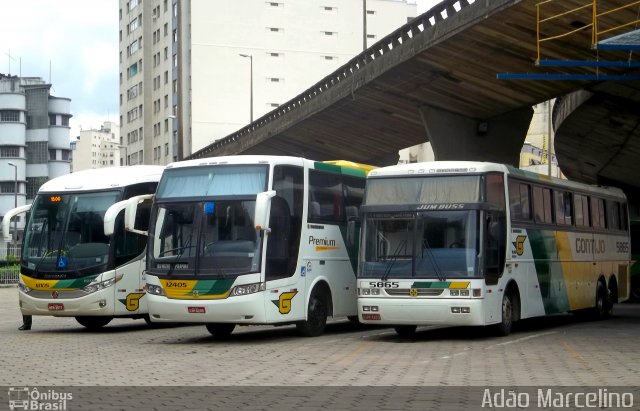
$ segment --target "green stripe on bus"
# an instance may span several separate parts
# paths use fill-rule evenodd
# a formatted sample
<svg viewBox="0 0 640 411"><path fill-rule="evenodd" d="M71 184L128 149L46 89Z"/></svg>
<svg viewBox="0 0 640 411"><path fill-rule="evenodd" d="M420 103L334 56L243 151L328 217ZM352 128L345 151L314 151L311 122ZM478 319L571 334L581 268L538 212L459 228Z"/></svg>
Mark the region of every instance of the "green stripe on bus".
<svg viewBox="0 0 640 411"><path fill-rule="evenodd" d="M566 287L565 279L561 269L561 264L557 264L558 270L552 270L550 264L550 260L556 260L557 247L553 231L537 230L527 230L534 260L535 268L545 312L546 314L561 313L570 310Z"/></svg>
<svg viewBox="0 0 640 411"><path fill-rule="evenodd" d="M314 169L319 170L332 172L337 173L341 173L341 167L336 165L320 162L314 162Z"/></svg>
<svg viewBox="0 0 640 411"><path fill-rule="evenodd" d="M411 288L449 288L449 282L414 282Z"/></svg>
<svg viewBox="0 0 640 411"><path fill-rule="evenodd" d="M235 278L228 278L230 279L208 280L199 280L193 288L192 293L195 289L200 295L217 295L226 293L231 287L235 280Z"/></svg>
<svg viewBox="0 0 640 411"><path fill-rule="evenodd" d="M55 286L51 287L53 289L79 289L84 287L92 282L98 275L93 275L76 279L61 280L56 283Z"/></svg>

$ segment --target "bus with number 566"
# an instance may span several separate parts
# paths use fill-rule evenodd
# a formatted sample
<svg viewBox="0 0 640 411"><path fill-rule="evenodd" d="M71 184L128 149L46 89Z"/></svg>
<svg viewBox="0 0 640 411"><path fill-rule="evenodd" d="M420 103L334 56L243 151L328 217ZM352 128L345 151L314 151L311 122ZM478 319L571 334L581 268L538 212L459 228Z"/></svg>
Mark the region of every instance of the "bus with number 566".
<svg viewBox="0 0 640 411"><path fill-rule="evenodd" d="M599 319L609 316L614 303L625 301L629 295L630 242L626 195L620 189L594 186L532 173L502 164L460 161L445 161L409 164L380 168L369 173L361 214L362 234L358 273L358 305L360 321L364 323L393 325L400 336L412 335L419 325L494 326L499 335L509 334L515 321L526 318L566 312L590 312Z"/></svg>

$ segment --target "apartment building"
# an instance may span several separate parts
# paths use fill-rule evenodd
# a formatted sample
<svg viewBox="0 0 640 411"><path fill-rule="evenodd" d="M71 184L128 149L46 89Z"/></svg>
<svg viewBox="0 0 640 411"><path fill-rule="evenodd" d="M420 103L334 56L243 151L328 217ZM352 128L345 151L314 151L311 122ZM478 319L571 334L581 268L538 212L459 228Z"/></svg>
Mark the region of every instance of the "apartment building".
<svg viewBox="0 0 640 411"><path fill-rule="evenodd" d="M295 96L346 62L352 57L416 16L416 5L405 0L215 0L119 0L120 35L120 144L127 147L127 164L164 164L181 159L257 119Z"/></svg>
<svg viewBox="0 0 640 411"><path fill-rule="evenodd" d="M115 122L105 121L103 125L98 129L81 130L79 135L76 140L71 142L72 156L72 172L83 170L126 165L126 146L120 145L120 136L119 127Z"/></svg>
<svg viewBox="0 0 640 411"><path fill-rule="evenodd" d="M0 216L15 207L28 204L32 201L41 185L48 180L70 172L70 163L69 120L71 116L69 98L57 97L50 95L51 85L38 77L23 77L0 74ZM21 237L21 232L24 226L24 216L18 217L16 237ZM0 255L6 250L6 244L1 244Z"/></svg>

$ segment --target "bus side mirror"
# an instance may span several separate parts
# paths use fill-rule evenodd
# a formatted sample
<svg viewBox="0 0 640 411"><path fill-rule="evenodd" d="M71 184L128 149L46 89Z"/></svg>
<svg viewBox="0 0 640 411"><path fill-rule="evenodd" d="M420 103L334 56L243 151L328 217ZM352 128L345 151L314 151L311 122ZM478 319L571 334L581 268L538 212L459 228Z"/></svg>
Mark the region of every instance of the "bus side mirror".
<svg viewBox="0 0 640 411"><path fill-rule="evenodd" d="M139 204L144 202L146 200L151 200L154 198L154 194L147 194L145 195L136 196L126 200L125 211L125 230L135 233L147 236L148 234L148 230L141 230L136 227L136 215L138 208Z"/></svg>
<svg viewBox="0 0 640 411"><path fill-rule="evenodd" d="M117 215L126 207L128 200L124 200L114 204L107 209L105 213L104 218L103 224L104 234L107 236L113 235L115 228L115 223Z"/></svg>
<svg viewBox="0 0 640 411"><path fill-rule="evenodd" d="M272 190L270 191L262 192L257 194L254 218L254 225L257 230L263 230L269 232L270 228L268 227L269 223L270 211L271 199L276 195L276 191Z"/></svg>
<svg viewBox="0 0 640 411"><path fill-rule="evenodd" d="M12 218L20 214L28 212L31 208L31 204L27 205L21 206L12 209L6 212L3 218L2 223L2 232L3 238L7 241L11 240L10 229L10 225Z"/></svg>

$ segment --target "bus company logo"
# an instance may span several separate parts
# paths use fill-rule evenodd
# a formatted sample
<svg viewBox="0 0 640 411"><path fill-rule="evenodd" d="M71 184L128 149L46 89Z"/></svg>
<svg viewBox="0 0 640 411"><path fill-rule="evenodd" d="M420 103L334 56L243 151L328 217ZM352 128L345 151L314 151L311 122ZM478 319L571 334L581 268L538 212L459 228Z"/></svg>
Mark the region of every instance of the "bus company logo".
<svg viewBox="0 0 640 411"><path fill-rule="evenodd" d="M526 235L518 235L515 242L512 242L515 248L515 252L518 256L522 256L524 253L524 244L527 237Z"/></svg>
<svg viewBox="0 0 640 411"><path fill-rule="evenodd" d="M410 288L409 293L410 296L413 297L417 297L418 295L418 289L416 288Z"/></svg>
<svg viewBox="0 0 640 411"><path fill-rule="evenodd" d="M10 387L8 392L9 408L11 410L67 410L70 402L73 398L73 394L69 392L62 392L50 389L41 392L38 388L20 387Z"/></svg>
<svg viewBox="0 0 640 411"><path fill-rule="evenodd" d="M289 314L291 310L292 306L292 299L297 295L297 291L292 291L288 292L284 292L280 295L278 300L272 300L273 303L278 307L280 314Z"/></svg>
<svg viewBox="0 0 640 411"><path fill-rule="evenodd" d="M442 204L423 204L418 206L417 209L419 211L424 211L445 210L457 210L464 209L465 205L461 203L444 203Z"/></svg>
<svg viewBox="0 0 640 411"><path fill-rule="evenodd" d="M53 291L51 294L51 296L53 299L57 299L59 297L59 293L57 291Z"/></svg>
<svg viewBox="0 0 640 411"><path fill-rule="evenodd" d="M309 236L308 241L309 245L315 245L316 251L322 251L337 250L338 248L335 240L326 238L317 238L313 236Z"/></svg>
<svg viewBox="0 0 640 411"><path fill-rule="evenodd" d="M126 296L126 299L120 300L119 301L123 303L128 311L135 311L139 309L139 302L141 298L146 294L144 293L131 293Z"/></svg>

